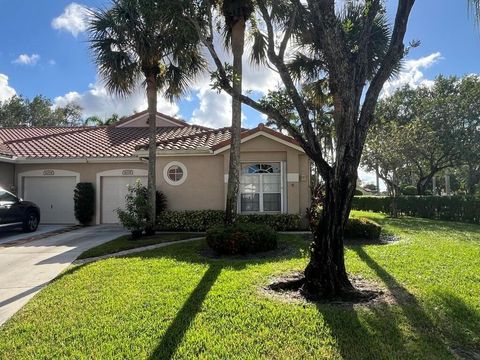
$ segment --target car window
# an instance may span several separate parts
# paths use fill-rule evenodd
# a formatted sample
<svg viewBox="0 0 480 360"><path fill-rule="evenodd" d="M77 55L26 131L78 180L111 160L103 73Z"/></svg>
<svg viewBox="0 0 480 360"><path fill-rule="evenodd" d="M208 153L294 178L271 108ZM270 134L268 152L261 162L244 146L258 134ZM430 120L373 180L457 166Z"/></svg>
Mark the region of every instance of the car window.
<svg viewBox="0 0 480 360"><path fill-rule="evenodd" d="M0 190L0 202L15 202L17 201L17 197L10 193L6 191L2 190Z"/></svg>

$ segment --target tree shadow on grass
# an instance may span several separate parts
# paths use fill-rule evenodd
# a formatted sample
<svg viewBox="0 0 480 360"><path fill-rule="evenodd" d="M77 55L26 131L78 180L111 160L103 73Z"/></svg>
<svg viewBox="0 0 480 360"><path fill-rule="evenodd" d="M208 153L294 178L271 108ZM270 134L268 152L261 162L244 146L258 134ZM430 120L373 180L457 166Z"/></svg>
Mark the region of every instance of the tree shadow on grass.
<svg viewBox="0 0 480 360"><path fill-rule="evenodd" d="M222 268L219 266L210 266L194 290L177 313L174 320L173 320L164 334L159 344L150 357L150 359L171 359L173 355L183 339L186 332L197 314L201 309L204 300L220 274Z"/></svg>
<svg viewBox="0 0 480 360"><path fill-rule="evenodd" d="M362 247L352 247L359 257L363 261L373 270L386 286L393 297L395 304L379 304L366 308L347 307L343 308L335 308L319 305L318 308L334 334L343 357L360 359L381 358L411 358L427 355L432 358L453 357L438 329L423 309L421 305L411 293L404 287L390 274L365 252ZM345 321L349 321L349 326L346 326Z"/></svg>

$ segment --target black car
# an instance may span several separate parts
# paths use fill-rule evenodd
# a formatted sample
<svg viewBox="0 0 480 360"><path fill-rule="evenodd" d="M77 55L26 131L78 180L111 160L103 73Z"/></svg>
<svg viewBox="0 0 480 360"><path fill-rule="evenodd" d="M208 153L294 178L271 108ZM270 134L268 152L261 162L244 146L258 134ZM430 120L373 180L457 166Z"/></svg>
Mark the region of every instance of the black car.
<svg viewBox="0 0 480 360"><path fill-rule="evenodd" d="M38 206L33 203L28 201L24 201L13 194L1 188L0 189L0 228L13 227L23 227L24 232L33 232L37 230L40 219L40 210Z"/></svg>

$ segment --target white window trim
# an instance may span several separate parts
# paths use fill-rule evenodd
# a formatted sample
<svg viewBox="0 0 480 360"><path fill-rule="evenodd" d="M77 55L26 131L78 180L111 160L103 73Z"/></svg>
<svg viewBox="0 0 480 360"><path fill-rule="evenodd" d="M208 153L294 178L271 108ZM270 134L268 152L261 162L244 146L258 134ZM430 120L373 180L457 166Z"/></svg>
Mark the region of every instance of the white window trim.
<svg viewBox="0 0 480 360"><path fill-rule="evenodd" d="M246 164L256 164L273 163L280 164L280 186L281 204L280 211L263 211L263 192L258 193L260 194L259 202L259 211L241 211L241 192L238 193L237 210L239 214L282 214L287 213L287 189L285 185L286 181L286 161L281 161L276 160L274 161L241 161L241 169ZM225 182L228 183L228 174L225 174ZM261 182L260 187L263 186ZM240 177L243 175L241 172Z"/></svg>
<svg viewBox="0 0 480 360"><path fill-rule="evenodd" d="M163 175L164 179L169 185L176 186L182 185L186 180L188 176L188 172L186 166L182 163L177 161L174 161L167 163L163 170ZM168 171L171 166L177 166L181 168L183 172L183 177L178 181L172 181L168 176Z"/></svg>

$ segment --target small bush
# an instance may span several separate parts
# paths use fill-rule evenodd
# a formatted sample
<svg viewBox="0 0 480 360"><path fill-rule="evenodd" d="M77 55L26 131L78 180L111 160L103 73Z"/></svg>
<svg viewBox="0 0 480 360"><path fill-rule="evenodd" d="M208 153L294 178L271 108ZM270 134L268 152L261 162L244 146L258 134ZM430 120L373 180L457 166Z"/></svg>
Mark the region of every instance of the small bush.
<svg viewBox="0 0 480 360"><path fill-rule="evenodd" d="M344 235L346 238L357 239L378 240L380 236L382 229L380 225L373 221L365 218L350 218L347 223L345 229Z"/></svg>
<svg viewBox="0 0 480 360"><path fill-rule="evenodd" d="M121 209L116 210L121 223L124 227L132 232L132 238L138 238L146 227L148 223L148 197L146 196L147 188L143 186L139 180L132 186L128 185L128 192L125 198L125 210Z"/></svg>
<svg viewBox="0 0 480 360"><path fill-rule="evenodd" d="M409 185L410 186L406 186L402 187L401 191L403 195L410 196L418 195L417 194L417 190L415 186Z"/></svg>
<svg viewBox="0 0 480 360"><path fill-rule="evenodd" d="M277 235L275 231L266 225L254 224L240 224L238 223L230 226L220 225L214 226L208 230L206 235L207 245L219 254L231 255L264 252L277 248Z"/></svg>
<svg viewBox="0 0 480 360"><path fill-rule="evenodd" d="M359 196L363 195L363 192L361 190L357 189L356 188L354 195Z"/></svg>
<svg viewBox="0 0 480 360"><path fill-rule="evenodd" d="M225 212L221 210L203 210L173 211L169 210L162 213L157 220L157 229L163 231L193 231L202 232L214 226L223 224L224 220ZM251 214L249 215L239 215L237 219L237 223L245 223L264 224L269 226L276 231L306 230L305 220L300 214Z"/></svg>
<svg viewBox="0 0 480 360"><path fill-rule="evenodd" d="M95 202L95 191L93 186L91 183L81 182L76 185L74 192L74 209L75 217L79 222L81 224L85 226L91 223L94 214Z"/></svg>

